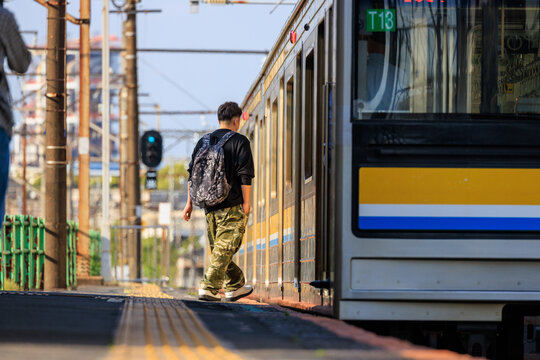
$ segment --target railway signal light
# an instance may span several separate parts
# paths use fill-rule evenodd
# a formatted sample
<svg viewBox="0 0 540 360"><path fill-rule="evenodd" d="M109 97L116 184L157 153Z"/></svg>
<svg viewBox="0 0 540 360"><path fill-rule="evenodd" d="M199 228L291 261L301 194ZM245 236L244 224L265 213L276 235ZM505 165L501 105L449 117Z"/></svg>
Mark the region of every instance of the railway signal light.
<svg viewBox="0 0 540 360"><path fill-rule="evenodd" d="M142 136L141 141L141 159L144 165L150 168L156 168L161 163L163 152L163 146L162 137L160 133L154 130L150 130L145 132Z"/></svg>

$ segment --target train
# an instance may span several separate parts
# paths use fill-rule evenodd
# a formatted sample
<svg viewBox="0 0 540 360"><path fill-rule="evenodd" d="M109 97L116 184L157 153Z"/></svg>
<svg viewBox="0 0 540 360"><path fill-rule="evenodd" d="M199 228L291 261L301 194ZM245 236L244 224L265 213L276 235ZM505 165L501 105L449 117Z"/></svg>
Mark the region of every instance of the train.
<svg viewBox="0 0 540 360"><path fill-rule="evenodd" d="M250 139L256 168L245 240L235 259L241 265L257 299L329 315L345 320L380 327L382 323L418 338L431 346L456 348L465 353L499 359L540 359L540 102L540 0L302 0L297 3L244 100L240 132Z"/></svg>

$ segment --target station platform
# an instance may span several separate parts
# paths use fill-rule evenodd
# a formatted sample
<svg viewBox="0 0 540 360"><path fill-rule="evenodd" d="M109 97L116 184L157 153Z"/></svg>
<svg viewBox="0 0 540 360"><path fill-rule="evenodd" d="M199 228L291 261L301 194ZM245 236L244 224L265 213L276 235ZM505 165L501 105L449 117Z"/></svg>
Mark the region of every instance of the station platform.
<svg viewBox="0 0 540 360"><path fill-rule="evenodd" d="M72 292L0 292L0 356L6 359L102 359L106 360L127 359L155 360L196 359L234 360L247 359L354 359L464 360L473 358L446 351L434 350L416 346L400 340L379 336L335 319L307 314L276 306L243 299L235 303L198 301L192 291L163 289L156 285L127 284L121 287L107 286L82 286Z"/></svg>

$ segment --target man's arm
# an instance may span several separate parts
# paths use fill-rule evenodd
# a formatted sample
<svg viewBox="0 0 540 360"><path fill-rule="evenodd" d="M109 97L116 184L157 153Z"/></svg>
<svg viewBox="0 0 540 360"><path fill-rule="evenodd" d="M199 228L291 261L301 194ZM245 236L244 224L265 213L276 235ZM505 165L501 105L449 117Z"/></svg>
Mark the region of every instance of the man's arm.
<svg viewBox="0 0 540 360"><path fill-rule="evenodd" d="M189 188L188 186L188 191L187 202L183 211L182 216L185 221L189 221L191 217L193 207L192 206L192 202L191 197L189 192Z"/></svg>
<svg viewBox="0 0 540 360"><path fill-rule="evenodd" d="M242 192L243 198L243 209L245 214L248 215L249 215L250 210L250 206L249 201L250 197L251 185L241 185Z"/></svg>
<svg viewBox="0 0 540 360"><path fill-rule="evenodd" d="M17 24L14 17L10 12L5 17L6 22L2 28L4 32L1 37L2 43L4 47L8 61L9 67L14 71L20 73L26 72L31 62L31 54L27 48L21 35Z"/></svg>
<svg viewBox="0 0 540 360"><path fill-rule="evenodd" d="M185 221L189 221L191 217L193 207L192 202L192 200L189 191L189 185L188 187L187 201L183 211L182 216ZM195 156L200 148L201 148L201 140L199 140L195 147L191 157L191 160L188 166L188 180L191 180L191 178L193 163Z"/></svg>
<svg viewBox="0 0 540 360"><path fill-rule="evenodd" d="M252 180L254 177L254 167L250 144L248 139L246 138L242 143L238 153L237 166L236 170L240 178L243 200L243 209L245 214L248 215L250 210L250 205L249 203Z"/></svg>

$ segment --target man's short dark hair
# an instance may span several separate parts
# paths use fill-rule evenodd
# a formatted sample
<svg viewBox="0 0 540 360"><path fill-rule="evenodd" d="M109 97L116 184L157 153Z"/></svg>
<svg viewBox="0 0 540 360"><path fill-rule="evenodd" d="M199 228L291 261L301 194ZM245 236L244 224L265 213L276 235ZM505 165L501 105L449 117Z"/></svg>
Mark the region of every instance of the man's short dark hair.
<svg viewBox="0 0 540 360"><path fill-rule="evenodd" d="M236 102L226 102L219 107L217 112L219 122L223 121L228 122L226 121L231 121L233 117L238 117L242 115L242 110Z"/></svg>
<svg viewBox="0 0 540 360"><path fill-rule="evenodd" d="M4 0L0 0L0 7L3 7Z"/></svg>

